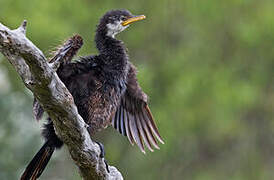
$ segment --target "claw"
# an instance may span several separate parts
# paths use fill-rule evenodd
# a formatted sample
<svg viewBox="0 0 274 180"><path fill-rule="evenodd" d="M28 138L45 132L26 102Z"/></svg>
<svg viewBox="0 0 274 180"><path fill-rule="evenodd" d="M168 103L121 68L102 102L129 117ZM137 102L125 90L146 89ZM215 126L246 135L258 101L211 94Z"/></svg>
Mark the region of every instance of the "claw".
<svg viewBox="0 0 274 180"><path fill-rule="evenodd" d="M105 153L103 144L99 142L95 142L99 145L100 149L100 158L104 158L105 157Z"/></svg>
<svg viewBox="0 0 274 180"><path fill-rule="evenodd" d="M109 167L107 162L104 158L104 162L106 167L107 172L110 173Z"/></svg>
<svg viewBox="0 0 274 180"><path fill-rule="evenodd" d="M102 143L98 142L95 142L99 145L100 149L100 153L99 157L102 158L106 157L105 156L105 154L104 145ZM104 158L104 162L106 167L107 172L110 173L108 164L106 160Z"/></svg>

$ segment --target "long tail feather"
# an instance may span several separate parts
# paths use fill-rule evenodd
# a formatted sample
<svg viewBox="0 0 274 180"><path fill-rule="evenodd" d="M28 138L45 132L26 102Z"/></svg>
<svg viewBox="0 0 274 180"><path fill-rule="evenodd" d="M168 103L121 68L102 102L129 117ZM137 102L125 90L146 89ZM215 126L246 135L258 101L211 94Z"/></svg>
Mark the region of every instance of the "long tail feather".
<svg viewBox="0 0 274 180"><path fill-rule="evenodd" d="M21 177L20 180L35 180L40 177L40 176L48 163L55 149L55 147L51 146L48 140L41 148L28 165Z"/></svg>

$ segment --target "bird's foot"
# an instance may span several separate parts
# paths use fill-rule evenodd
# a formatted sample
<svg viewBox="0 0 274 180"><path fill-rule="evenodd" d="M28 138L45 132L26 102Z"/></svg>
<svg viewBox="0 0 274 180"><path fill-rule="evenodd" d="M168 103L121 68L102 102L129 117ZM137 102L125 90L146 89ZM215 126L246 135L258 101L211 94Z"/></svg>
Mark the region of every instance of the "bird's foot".
<svg viewBox="0 0 274 180"><path fill-rule="evenodd" d="M106 167L107 172L110 173L109 167L107 162L104 158L104 162Z"/></svg>
<svg viewBox="0 0 274 180"><path fill-rule="evenodd" d="M106 167L107 172L110 173L108 164L104 157L105 157L105 153L104 146L102 143L98 142L95 142L99 145L100 149L100 153L99 157L102 158L104 158L104 162Z"/></svg>

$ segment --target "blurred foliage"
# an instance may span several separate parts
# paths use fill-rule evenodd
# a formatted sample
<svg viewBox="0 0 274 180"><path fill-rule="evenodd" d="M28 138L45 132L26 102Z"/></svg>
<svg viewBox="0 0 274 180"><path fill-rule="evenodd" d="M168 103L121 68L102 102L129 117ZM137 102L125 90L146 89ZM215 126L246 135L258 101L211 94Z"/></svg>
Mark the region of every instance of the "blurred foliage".
<svg viewBox="0 0 274 180"><path fill-rule="evenodd" d="M143 88L150 96L150 106L166 144L161 146L161 150L143 155L136 146L132 147L126 139L110 128L96 136L105 144L107 161L119 168L126 179L190 179L194 180L227 179L233 180L248 179L274 179L274 63L274 0L236 0L226 1L212 0L204 1L192 0L116 1L83 0L79 1L67 0L51 1L29 0L0 0L0 22L12 28L17 27L24 18L29 22L27 35L47 55L55 46L74 33L79 33L86 41L79 55L96 54L96 50L93 41L94 31L99 18L110 9L125 8L136 14L145 14L147 19L130 27L118 37L124 41L128 48L131 59L139 68L139 80ZM4 58L0 57L0 179L16 179L39 148L42 143L39 133L39 124L34 121L31 112L32 95L23 85L17 74ZM70 159L67 151L65 147L63 150L56 152L47 169L41 179L80 179L77 169Z"/></svg>

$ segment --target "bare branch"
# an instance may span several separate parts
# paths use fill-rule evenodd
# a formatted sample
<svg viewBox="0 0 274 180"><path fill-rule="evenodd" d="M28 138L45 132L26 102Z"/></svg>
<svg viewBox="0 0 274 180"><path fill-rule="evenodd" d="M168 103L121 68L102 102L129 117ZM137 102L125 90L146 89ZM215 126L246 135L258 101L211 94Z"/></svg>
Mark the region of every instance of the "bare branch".
<svg viewBox="0 0 274 180"><path fill-rule="evenodd" d="M100 150L97 144L92 141L86 127L86 125L81 116L79 115L72 96L59 78L52 67L48 63L42 52L29 40L25 37L27 21L23 21L22 25L18 29L12 30L9 29L0 23L0 50L3 54L15 68L25 84L32 92L44 109L49 115L53 121L57 133L67 146L72 158L77 166L79 167L82 177L87 180L94 179L104 179L119 180L123 178L120 172L114 167L110 167L110 173L107 172L104 162L99 156Z"/></svg>
<svg viewBox="0 0 274 180"><path fill-rule="evenodd" d="M25 35L26 35L26 30L27 22L28 21L24 20L21 25L22 26L18 27L19 28L14 31L17 31Z"/></svg>
<svg viewBox="0 0 274 180"><path fill-rule="evenodd" d="M32 79L31 74L29 68L23 58L18 55L18 52L14 51L12 47L10 45L11 41L10 36L6 36L8 35L8 30L11 34L15 34L6 27L0 23L0 50L4 56L9 57L8 59L10 63L14 66L16 70L19 74L26 86L29 87L28 84L30 84ZM19 32L17 36L21 36Z"/></svg>

